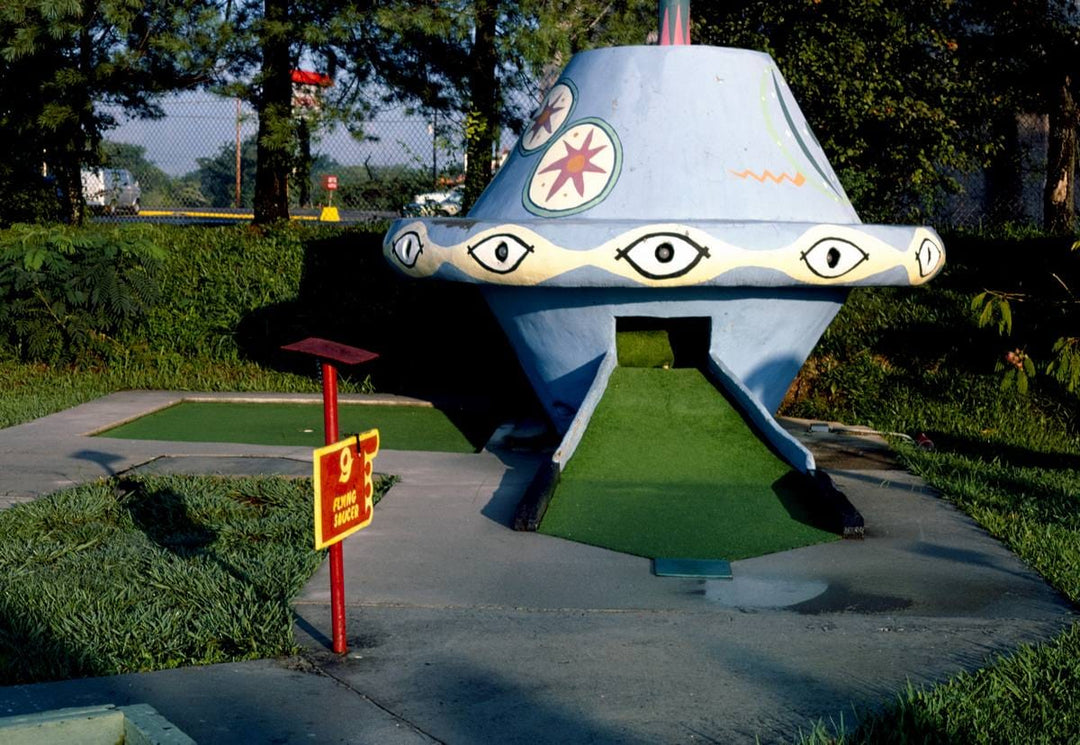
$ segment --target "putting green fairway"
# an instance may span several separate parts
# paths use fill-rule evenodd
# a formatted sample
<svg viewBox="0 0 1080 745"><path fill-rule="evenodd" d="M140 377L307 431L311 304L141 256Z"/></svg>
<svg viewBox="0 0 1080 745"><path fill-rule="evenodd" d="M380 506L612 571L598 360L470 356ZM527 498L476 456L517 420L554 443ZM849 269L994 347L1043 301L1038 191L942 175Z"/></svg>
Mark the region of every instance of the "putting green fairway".
<svg viewBox="0 0 1080 745"><path fill-rule="evenodd" d="M839 535L822 528L823 518L815 515L812 496L799 476L761 441L742 416L701 372L695 368L659 369L617 367L576 451L568 463L539 528L540 532L631 554L654 558L740 559L837 539Z"/></svg>
<svg viewBox="0 0 1080 745"><path fill-rule="evenodd" d="M183 402L98 434L104 437L199 442L223 442L320 447L324 444L322 404L239 403L225 402ZM397 450L419 450L466 453L480 450L493 428L475 417L467 418L432 407L340 404L339 409L339 432L343 435L379 428L381 448Z"/></svg>

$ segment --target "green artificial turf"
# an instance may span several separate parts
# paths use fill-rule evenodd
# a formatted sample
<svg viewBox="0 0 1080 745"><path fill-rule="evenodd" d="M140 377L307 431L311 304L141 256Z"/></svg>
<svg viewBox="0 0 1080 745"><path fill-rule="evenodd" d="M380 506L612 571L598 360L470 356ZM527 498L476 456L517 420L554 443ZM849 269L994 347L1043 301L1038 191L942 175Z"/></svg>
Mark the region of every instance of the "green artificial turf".
<svg viewBox="0 0 1080 745"><path fill-rule="evenodd" d="M771 452L715 386L696 368L679 368L670 370L616 367L579 447L565 469L539 530L543 533L646 557L740 559L836 539L840 536L823 529L824 516L815 514L801 477Z"/></svg>
<svg viewBox="0 0 1080 745"><path fill-rule="evenodd" d="M223 402L183 402L106 431L98 436L118 438L205 442L232 442L254 444L321 447L324 443L322 404L229 403ZM339 432L343 436L377 428L380 432L380 447L388 449L475 453L482 448L492 428L476 416L468 417L430 407L411 406L355 405L341 404L339 408Z"/></svg>
<svg viewBox="0 0 1080 745"><path fill-rule="evenodd" d="M674 366L674 356L668 332L662 329L648 329L644 330L622 331L617 332L617 356L619 365L627 367L645 367L668 368Z"/></svg>

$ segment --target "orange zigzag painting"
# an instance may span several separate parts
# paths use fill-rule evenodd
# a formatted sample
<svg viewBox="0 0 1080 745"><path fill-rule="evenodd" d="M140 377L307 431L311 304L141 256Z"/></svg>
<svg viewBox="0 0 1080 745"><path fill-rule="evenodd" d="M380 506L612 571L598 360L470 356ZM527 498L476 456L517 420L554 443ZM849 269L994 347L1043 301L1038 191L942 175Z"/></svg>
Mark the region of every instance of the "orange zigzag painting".
<svg viewBox="0 0 1080 745"><path fill-rule="evenodd" d="M785 172L778 175L773 173L767 169L759 175L748 169L741 172L731 171L729 172L742 179L750 177L761 183L770 180L777 184L780 184L787 180L797 187L801 187L805 182L805 177L801 172L797 172L794 177Z"/></svg>

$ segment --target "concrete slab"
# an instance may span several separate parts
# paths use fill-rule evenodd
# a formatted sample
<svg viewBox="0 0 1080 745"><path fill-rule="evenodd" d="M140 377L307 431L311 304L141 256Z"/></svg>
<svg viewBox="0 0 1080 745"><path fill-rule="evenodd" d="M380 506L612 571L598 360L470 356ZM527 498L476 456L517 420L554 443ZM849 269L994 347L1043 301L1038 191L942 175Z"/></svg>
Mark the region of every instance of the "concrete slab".
<svg viewBox="0 0 1080 745"><path fill-rule="evenodd" d="M187 475L249 476L255 474L269 476L300 477L312 477L312 464L310 458L303 460L280 457L254 456L177 456L171 455L159 457L130 469L135 473L144 474L165 475L170 474Z"/></svg>
<svg viewBox="0 0 1080 745"><path fill-rule="evenodd" d="M60 489L101 478L107 478L167 456L174 458L271 458L311 463L311 448L263 446L229 443L200 443L94 438L93 434L186 400L258 401L273 402L319 402L321 396L306 394L278 394L184 393L157 391L127 391L112 394L82 405L21 425L0 430L0 463L3 467L3 477L0 481L0 509ZM363 404L426 405L423 401L396 396L373 395L341 395L341 402ZM147 468L152 471L172 466L178 472L191 472L194 468L190 460L186 465L179 463L162 463ZM240 473L246 469L215 460L212 468L228 468L230 473ZM263 467L281 468L253 462L246 464L252 473L266 473Z"/></svg>
<svg viewBox="0 0 1080 745"><path fill-rule="evenodd" d="M429 487L403 481L386 496L370 529L344 543L352 655L342 659L326 651L330 625L326 569L314 578L296 604L302 640L321 669L363 692L378 692L389 708L441 741L479 743L781 741L823 716L853 720L853 707L873 707L889 700L909 682L927 683L982 666L988 656L1048 638L1075 620L1071 606L1000 544L905 471L834 471L835 481L867 519L867 539L819 545L732 563L734 580L661 579L651 575L650 561L540 535L509 532L505 496L526 469L509 465L502 480L492 480L490 471L449 468Z"/></svg>
<svg viewBox="0 0 1080 745"><path fill-rule="evenodd" d="M818 717L852 717L852 706L879 706L911 681L928 683L983 664L988 655L1049 638L1076 619L1072 607L996 541L895 464L884 441L862 432L809 432L805 422L789 423L867 520L866 540L830 543L733 563L733 581L656 578L648 560L508 528L515 504L544 457L498 449L473 455L382 451L375 466L403 477L377 509L373 525L345 542L350 655L328 653L329 595L325 568L314 577L294 606L304 657L0 689L0 715L80 705L150 703L200 743L297 742L744 742L785 740ZM26 500L64 485L130 470L307 473L311 451L299 448L92 439L85 435L181 399L181 394L125 392L0 433L1 504Z"/></svg>
<svg viewBox="0 0 1080 745"><path fill-rule="evenodd" d="M778 417L777 421L788 432L804 443L814 454L817 467L827 471L876 469L881 470L902 470L896 455L882 435L870 428L845 425L837 422L826 422L788 417Z"/></svg>
<svg viewBox="0 0 1080 745"><path fill-rule="evenodd" d="M306 661L297 658L217 665L31 685L0 687L0 717L77 706L149 704L200 745L251 743L384 743L391 745L423 745L435 741L376 703L328 676L318 674Z"/></svg>

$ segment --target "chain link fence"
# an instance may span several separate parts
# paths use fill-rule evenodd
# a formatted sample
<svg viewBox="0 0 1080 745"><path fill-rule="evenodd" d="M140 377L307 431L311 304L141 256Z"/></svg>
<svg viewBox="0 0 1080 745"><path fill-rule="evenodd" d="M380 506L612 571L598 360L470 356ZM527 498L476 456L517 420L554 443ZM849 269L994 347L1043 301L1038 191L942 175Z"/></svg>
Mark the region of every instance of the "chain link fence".
<svg viewBox="0 0 1080 745"><path fill-rule="evenodd" d="M410 210L443 210L452 215L457 207L453 191L464 179L464 133L461 119L433 112L413 112L402 107L376 112L366 121L358 137L339 127L312 127L310 131L310 157L298 157L291 184L290 202L296 212L332 205L353 219L394 216ZM156 211L251 211L254 192L257 120L254 110L239 101L205 93L178 95L164 102L165 118L127 122L109 133L106 144L107 166L130 170L140 183L142 213L152 215ZM963 191L948 198L933 221L940 226L970 228L1007 222L1041 224L1048 127L1045 115L1025 114L1017 117L1014 148L1001 167L959 176ZM526 118L535 102L524 95L514 104ZM513 144L514 133L506 132L500 150L505 154ZM336 176L336 191L327 190L325 176Z"/></svg>
<svg viewBox="0 0 1080 745"><path fill-rule="evenodd" d="M434 112L414 112L402 107L375 112L364 123L362 132L354 135L340 126L298 125L300 145L290 185L290 203L297 212L332 205L358 219L393 216L427 198L436 202L464 181L464 133L461 119ZM257 116L251 107L237 100L204 93L178 95L164 101L162 119L129 121L106 133L105 167L127 169L138 179L141 191L140 208L144 215L171 211L250 212L253 202L256 164ZM501 150L505 154L513 144L514 134L507 132ZM329 190L327 176L335 176L336 189ZM528 114L529 101L521 105Z"/></svg>
<svg viewBox="0 0 1080 745"><path fill-rule="evenodd" d="M959 176L962 191L947 200L936 221L945 226L960 228L976 228L1007 223L1038 226L1043 222L1043 196L1046 174L1049 127L1047 115L1024 113L1015 118L1015 138L1008 144L997 165L975 173ZM1077 214L1080 214L1080 188L1074 194Z"/></svg>

